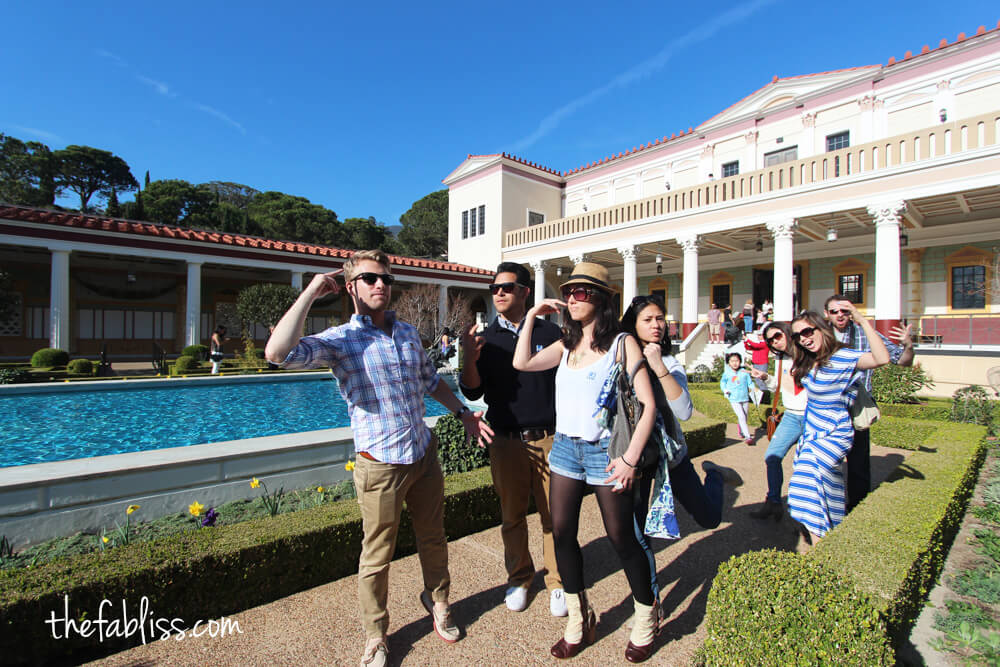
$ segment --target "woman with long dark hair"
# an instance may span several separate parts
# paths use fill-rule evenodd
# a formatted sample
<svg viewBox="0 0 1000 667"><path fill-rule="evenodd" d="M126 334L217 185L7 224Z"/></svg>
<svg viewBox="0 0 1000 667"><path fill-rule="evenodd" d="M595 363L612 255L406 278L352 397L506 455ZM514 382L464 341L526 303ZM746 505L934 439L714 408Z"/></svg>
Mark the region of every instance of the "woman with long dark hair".
<svg viewBox="0 0 1000 667"><path fill-rule="evenodd" d="M789 513L818 540L843 520L845 513L845 489L841 465L853 442L854 430L848 408L856 397L855 381L859 379L858 371L876 368L889 362L889 353L882 339L851 302L843 301L832 306L850 311L852 319L860 325L869 338L872 352L863 352L846 348L838 341L830 324L818 313L806 310L791 322L792 338L802 353L792 372L795 382L809 391L803 435L796 453L793 473L789 485Z"/></svg>
<svg viewBox="0 0 1000 667"><path fill-rule="evenodd" d="M543 299L526 313L513 358L513 365L519 371L541 371L556 368L556 431L550 456L550 503L556 559L566 596L568 618L564 636L550 650L556 658L571 658L596 638L596 614L587 601L583 573L582 552L578 540L580 510L587 485L593 486L607 534L622 564L634 598L635 621L624 656L631 662L643 662L652 652L654 635L658 630L658 612L654 605L650 568L634 530L633 486L637 481L639 460L654 425L655 409L650 380L642 365L643 355L635 339L620 332L606 267L587 262L578 264L561 288L563 300ZM633 379L636 393L643 409L626 452L611 460L608 455L609 433L596 419L605 383L617 360L626 369L638 368ZM567 316L562 339L538 351L532 350L530 342L535 317L558 312L565 307ZM619 337L624 336L624 359L616 359Z"/></svg>
<svg viewBox="0 0 1000 667"><path fill-rule="evenodd" d="M691 462L680 422L688 420L693 412L685 368L672 356L663 352L663 337L666 331L665 306L660 296L636 296L623 316L621 322L622 330L636 337L642 349L647 370L650 375L655 405L662 420L664 443L663 451L651 452L649 445L644 453L640 478L635 488L635 529L637 538L642 545L650 565L655 600L659 602L659 588L654 554L644 531L652 486L656 480L658 489L666 472L674 498L688 511L699 525L707 529L716 528L721 520L724 481L738 487L743 482L736 471L705 461L702 466L706 473L703 486ZM669 451L675 452L668 462L660 458Z"/></svg>
<svg viewBox="0 0 1000 667"><path fill-rule="evenodd" d="M789 322L773 322L766 325L763 332L764 342L776 356L775 375L768 374L767 369L754 368L750 371L753 378L763 382L769 391L774 392L780 387L781 402L784 409L781 420L770 439L765 456L766 476L768 488L765 501L761 507L750 512L751 517L761 519L772 518L778 522L784 514L781 498L783 483L782 461L788 452L802 437L808 392L794 380L792 372L802 352L791 340L792 331Z"/></svg>

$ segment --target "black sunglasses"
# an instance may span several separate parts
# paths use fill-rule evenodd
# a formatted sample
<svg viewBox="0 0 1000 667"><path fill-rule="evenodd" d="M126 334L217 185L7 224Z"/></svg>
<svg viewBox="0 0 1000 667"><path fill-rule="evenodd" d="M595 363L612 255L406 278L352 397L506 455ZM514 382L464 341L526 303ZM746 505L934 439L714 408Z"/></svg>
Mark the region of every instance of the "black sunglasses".
<svg viewBox="0 0 1000 667"><path fill-rule="evenodd" d="M794 341L799 342L802 337L810 337L817 331L817 327L806 327L798 331L792 332L792 337Z"/></svg>
<svg viewBox="0 0 1000 667"><path fill-rule="evenodd" d="M395 280L394 276L388 273L382 274L371 272L364 272L355 276L350 280L355 281L360 279L370 286L374 285L380 278L385 286L391 286Z"/></svg>
<svg viewBox="0 0 1000 667"><path fill-rule="evenodd" d="M591 288L579 286L569 286L562 289L562 296L564 300L568 299L571 295L577 302L588 302L597 290Z"/></svg>
<svg viewBox="0 0 1000 667"><path fill-rule="evenodd" d="M489 290L492 295L498 294L501 290L507 293L513 293L518 287L526 287L515 282L506 282L502 283L494 283L489 285Z"/></svg>
<svg viewBox="0 0 1000 667"><path fill-rule="evenodd" d="M829 314L834 315L842 314L845 315L850 315L850 311L845 309L832 309L827 311Z"/></svg>
<svg viewBox="0 0 1000 667"><path fill-rule="evenodd" d="M784 333L780 331L774 333L774 335L768 336L766 338L766 342L769 347L774 340L784 338Z"/></svg>

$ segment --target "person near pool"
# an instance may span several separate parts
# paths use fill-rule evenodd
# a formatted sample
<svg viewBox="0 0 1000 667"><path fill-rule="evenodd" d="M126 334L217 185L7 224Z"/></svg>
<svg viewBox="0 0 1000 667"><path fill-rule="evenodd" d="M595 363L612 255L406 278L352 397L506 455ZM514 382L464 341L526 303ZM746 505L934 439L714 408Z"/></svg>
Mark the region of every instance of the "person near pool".
<svg viewBox="0 0 1000 667"><path fill-rule="evenodd" d="M393 557L404 500L412 520L423 577L419 601L429 612L434 630L447 643L458 641L461 632L453 621L448 603L450 582L447 544L443 521L443 476L438 458L436 438L424 422L424 394L429 394L459 418L469 436L489 442L492 433L479 412L473 413L439 379L415 327L396 318L388 308L393 280L387 255L379 250L355 251L339 271L316 275L275 327L265 349L266 359L290 369L329 367L348 406L357 457L354 470L354 482L361 511L363 533L358 573L359 603L366 640L361 661L362 667L382 667L389 660L386 639L389 623L387 607L389 565ZM340 292L336 277L342 273L356 312L347 323L300 339L307 314L315 299Z"/></svg>
<svg viewBox="0 0 1000 667"><path fill-rule="evenodd" d="M658 612L654 605L650 568L644 552L635 535L633 487L638 481L637 465L654 426L655 408L650 379L642 365L643 355L636 340L627 334L621 334L607 269L597 263L577 263L568 279L559 287L564 300L543 299L529 310L515 350L513 365L518 371L546 371L556 367L556 434L548 461L551 473L550 501L556 557L568 608L568 618L563 637L550 649L556 658L570 658L595 639L596 614L588 602L584 587L583 556L578 540L580 512L587 485L594 487L604 526L626 574L634 600L635 620L624 656L631 662L642 662L652 653L654 636L658 629ZM627 369L639 367L633 379L636 393L643 409L625 454L610 461L608 454L609 434L594 417L607 378L617 360ZM533 327L537 317L560 312L563 308L566 312L563 338L537 352L531 345ZM619 336L624 336L625 359L616 359Z"/></svg>
<svg viewBox="0 0 1000 667"><path fill-rule="evenodd" d="M542 551L546 572L544 579L549 592L550 611L553 616L567 616L566 603L555 557L548 497L550 477L547 458L551 449L555 426L555 369L538 373L520 372L513 368L514 348L522 332L531 288L531 277L523 265L505 261L499 265L490 289L497 316L481 335L476 335L477 324L464 333L462 346L464 358L459 387L468 400L477 400L484 396L488 409L486 415L495 435L488 448L493 482L500 501L505 568L508 573L505 604L511 611L523 611L528 605L528 591L535 572L529 548L528 516L530 500L534 499L542 531ZM540 318L533 323L531 334L532 349L540 349L562 338L560 327Z"/></svg>
<svg viewBox="0 0 1000 667"><path fill-rule="evenodd" d="M782 417L770 440L765 456L767 491L765 501L762 506L750 512L751 517L761 519L772 518L778 522L784 514L781 499L783 483L782 462L788 451L798 442L802 435L808 394L802 386L795 383L792 373L798 348L791 343L791 326L786 322L772 322L765 327L763 335L767 345L777 358L775 373L780 363L780 378L767 372L767 368L761 369L755 368L750 372L754 379L762 381L770 392L774 392L780 384L781 389Z"/></svg>
<svg viewBox="0 0 1000 667"><path fill-rule="evenodd" d="M848 513L867 496L871 487L870 452L870 431L865 429L855 432L852 448L847 457L847 509ZM853 321L851 313L836 304L850 301L842 294L834 294L827 299L824 305L825 316L834 329L837 339L847 347L865 352L871 350L871 338L861 326ZM911 337L911 328L908 324L905 328L895 327L890 331L895 342L876 332L876 337L880 338L888 350L891 363L901 366L911 366L914 359L914 349ZM859 380L870 394L872 388L872 370L865 370Z"/></svg>
<svg viewBox="0 0 1000 667"><path fill-rule="evenodd" d="M801 349L792 373L795 382L805 387L808 393L803 434L797 449L788 494L789 514L807 529L814 543L842 521L845 515L844 479L841 466L852 444L854 433L849 407L856 397L856 390L852 388L860 371L873 369L889 362L889 351L872 326L849 301L833 301L832 307L847 310L854 321L863 328L870 341L871 352L864 352L848 348L838 341L830 324L818 313L806 310L791 322L793 342Z"/></svg>
<svg viewBox="0 0 1000 667"><path fill-rule="evenodd" d="M665 444L665 451L676 451L669 463L658 458L644 459L639 481L635 486L635 532L649 562L655 600L659 602L659 589L655 559L649 539L644 532L653 482L661 478L665 470L674 497L703 529L717 528L721 520L724 482L738 487L743 481L736 471L707 461L702 464L705 474L704 484L699 478L690 459L680 422L690 419L693 409L685 369L672 355L663 353L662 343L666 327L664 302L659 296L636 296L621 319L622 330L634 336L641 346L650 377L656 408L663 421L664 436L673 442Z"/></svg>
<svg viewBox="0 0 1000 667"><path fill-rule="evenodd" d="M220 366L224 356L223 346L226 339L227 327L220 325L216 327L211 337L210 356L210 360L212 364L211 374L214 375L219 373Z"/></svg>
<svg viewBox="0 0 1000 667"><path fill-rule="evenodd" d="M740 435L749 446L754 444L747 420L751 386L751 375L742 368L743 362L743 356L738 352L728 352L725 359L726 363L720 383L720 388L728 401L737 417Z"/></svg>

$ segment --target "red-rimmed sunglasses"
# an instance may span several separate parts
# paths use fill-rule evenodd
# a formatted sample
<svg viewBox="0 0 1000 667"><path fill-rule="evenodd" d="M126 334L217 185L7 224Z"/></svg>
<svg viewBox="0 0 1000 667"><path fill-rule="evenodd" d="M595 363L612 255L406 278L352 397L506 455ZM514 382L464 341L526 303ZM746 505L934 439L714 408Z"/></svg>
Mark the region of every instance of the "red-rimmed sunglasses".
<svg viewBox="0 0 1000 667"><path fill-rule="evenodd" d="M568 299L571 295L577 302L588 302L597 290L591 288L580 286L568 286L562 289L561 293L564 300Z"/></svg>

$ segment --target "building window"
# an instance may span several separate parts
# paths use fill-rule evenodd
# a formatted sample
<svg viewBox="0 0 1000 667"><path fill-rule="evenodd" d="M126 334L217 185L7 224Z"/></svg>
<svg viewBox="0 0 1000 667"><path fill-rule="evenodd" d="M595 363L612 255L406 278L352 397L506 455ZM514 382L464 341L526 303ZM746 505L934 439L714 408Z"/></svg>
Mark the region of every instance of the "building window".
<svg viewBox="0 0 1000 667"><path fill-rule="evenodd" d="M951 308L956 309L982 309L986 307L985 291L986 285L986 267L981 265L973 266L952 266L951 271Z"/></svg>
<svg viewBox="0 0 1000 667"><path fill-rule="evenodd" d="M49 307L43 306L30 306L25 309L26 318L25 327L25 337L31 339L48 339L50 335L50 311Z"/></svg>
<svg viewBox="0 0 1000 667"><path fill-rule="evenodd" d="M793 146L791 147L785 148L767 153L764 156L764 166L768 167L782 163L797 160L797 146Z"/></svg>
<svg viewBox="0 0 1000 667"><path fill-rule="evenodd" d="M20 293L11 293L11 309L10 316L5 320L0 322L0 336L20 337L23 333L23 316L22 297Z"/></svg>
<svg viewBox="0 0 1000 667"><path fill-rule="evenodd" d="M171 340L175 339L174 322L174 311L157 311L106 309L80 309L78 311L78 330L80 340L107 339L132 340ZM202 313L202 322L204 325L206 313Z"/></svg>
<svg viewBox="0 0 1000 667"><path fill-rule="evenodd" d="M846 148L850 146L849 137L849 131L845 131L840 133L828 135L826 137L826 148L827 152L830 152Z"/></svg>
<svg viewBox="0 0 1000 667"><path fill-rule="evenodd" d="M739 161L731 161L733 162L724 163L722 166L722 178L738 175L739 173Z"/></svg>
<svg viewBox="0 0 1000 667"><path fill-rule="evenodd" d="M469 210L470 226L470 237L475 237L477 234L477 209L474 208Z"/></svg>
<svg viewBox="0 0 1000 667"><path fill-rule="evenodd" d="M462 211L462 239L466 239L469 235L468 216L468 211Z"/></svg>
<svg viewBox="0 0 1000 667"><path fill-rule="evenodd" d="M543 224L545 221L545 217L544 213L528 210L528 227Z"/></svg>
<svg viewBox="0 0 1000 667"><path fill-rule="evenodd" d="M480 205L478 210L479 214L479 235L485 235L485 205Z"/></svg>
<svg viewBox="0 0 1000 667"><path fill-rule="evenodd" d="M844 274L838 276L838 293L842 294L848 298L853 304L860 304L864 302L864 275L859 273L857 274Z"/></svg>

